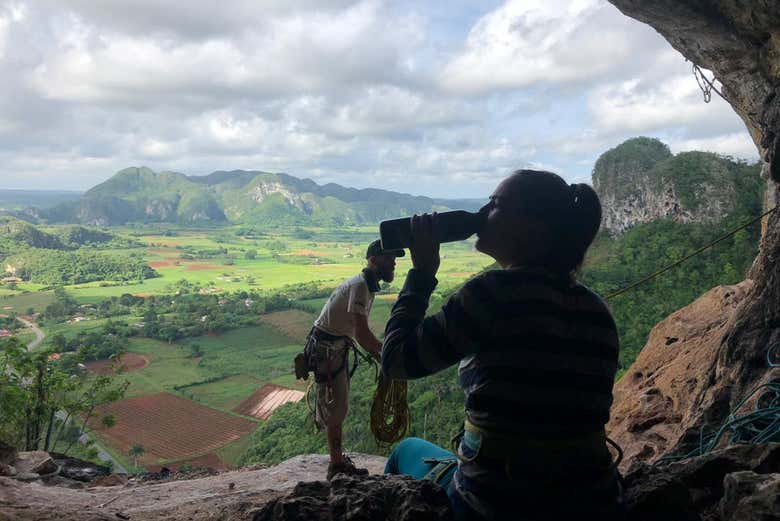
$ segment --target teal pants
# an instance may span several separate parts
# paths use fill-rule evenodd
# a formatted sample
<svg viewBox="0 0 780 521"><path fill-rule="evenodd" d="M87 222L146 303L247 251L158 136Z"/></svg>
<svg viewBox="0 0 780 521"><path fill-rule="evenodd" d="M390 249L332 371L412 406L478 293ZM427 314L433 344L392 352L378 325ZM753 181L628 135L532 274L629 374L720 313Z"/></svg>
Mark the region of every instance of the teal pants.
<svg viewBox="0 0 780 521"><path fill-rule="evenodd" d="M427 441L419 438L410 437L401 441L389 456L385 469L385 474L397 474L410 476L419 479L425 478L436 465L436 462L430 460L457 461L456 457L453 453ZM455 464L436 481L441 487L447 490L457 467Z"/></svg>
<svg viewBox="0 0 780 521"><path fill-rule="evenodd" d="M457 465L453 465L444 473L437 472L436 461L458 461L453 453L425 440L411 437L400 442L389 456L385 469L385 474L407 475L417 479L429 478L432 471L440 478L435 481L446 490L452 506L456 521L468 521L480 519L460 497L451 485L453 477L457 469Z"/></svg>

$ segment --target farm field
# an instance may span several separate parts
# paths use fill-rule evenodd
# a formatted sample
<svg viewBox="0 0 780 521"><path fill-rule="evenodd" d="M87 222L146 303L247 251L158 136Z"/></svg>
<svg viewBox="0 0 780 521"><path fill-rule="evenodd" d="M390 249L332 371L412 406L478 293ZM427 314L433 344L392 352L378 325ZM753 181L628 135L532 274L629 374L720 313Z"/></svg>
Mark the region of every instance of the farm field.
<svg viewBox="0 0 780 521"><path fill-rule="evenodd" d="M203 406L168 393L158 394L126 399L100 407L96 410L99 416L112 415L117 423L108 429L97 419L92 426L102 439L109 440L114 448L126 454L134 444L141 444L146 451L139 459L139 463L146 465L189 459L207 454L250 433L258 425L252 421Z"/></svg>
<svg viewBox="0 0 780 521"><path fill-rule="evenodd" d="M124 293L144 295L169 293L172 284L182 279L222 293L249 289L273 290L294 284L313 282L330 287L359 272L365 263L365 249L370 241L378 237L378 230L372 226L338 231L338 233L322 228L277 230L258 238L239 237L229 228L222 230L176 230L174 236L133 232L132 238L145 246L136 250L144 255L148 263L161 276L143 281L111 285L110 281L68 286L69 290L78 301L84 303L96 303L107 296L118 296ZM442 245L442 265L438 277L442 286L447 287L456 284L490 264L489 258L474 251L472 240ZM408 255L397 260L397 279L393 287L397 292L411 263Z"/></svg>
<svg viewBox="0 0 780 521"><path fill-rule="evenodd" d="M95 374L104 375L111 374L116 371L125 373L142 369L149 364L149 360L147 356L132 352L128 352L121 355L121 360L117 363L113 360L100 360L88 362L84 365L88 371Z"/></svg>
<svg viewBox="0 0 780 521"><path fill-rule="evenodd" d="M170 344L156 340L144 338L131 338L129 351L145 356L149 359L149 364L142 369L122 374L119 378L130 383L126 396L130 397L165 392L175 392L175 387L186 385L207 379L210 375L198 366L199 360L191 357L189 349L179 344Z"/></svg>
<svg viewBox="0 0 780 521"><path fill-rule="evenodd" d="M266 421L278 407L287 403L296 402L301 401L304 397L304 392L285 388L271 384L267 384L253 394L234 409L234 412L245 416L249 416Z"/></svg>
<svg viewBox="0 0 780 521"><path fill-rule="evenodd" d="M242 374L237 374L206 383L198 383L178 389L179 394L199 403L222 410L230 411L258 389L263 383L253 376Z"/></svg>
<svg viewBox="0 0 780 521"><path fill-rule="evenodd" d="M286 335L292 340L302 345L312 327L314 321L317 317L317 315L297 309L293 309L266 314L261 317L261 322L274 326Z"/></svg>
<svg viewBox="0 0 780 521"><path fill-rule="evenodd" d="M30 307L36 311L41 311L49 304L54 301L54 296L52 291L39 291L33 292L4 290L4 294L0 295L0 313L14 312L18 314L26 313Z"/></svg>
<svg viewBox="0 0 780 521"><path fill-rule="evenodd" d="M96 436L122 464L129 464L128 449L138 442L146 452L138 461L149 468L170 463L229 467L239 460L250 443L249 433L284 403L301 400L308 383L295 380L291 360L300 350L330 290L365 267L365 249L378 235L377 226L338 229L312 228L276 228L249 235L238 227L214 229L161 229L153 226L111 228L110 232L132 242L135 246L102 251L112 254L138 256L159 275L145 280L102 280L64 286L65 294L76 303L66 317L50 321L45 315L36 320L47 336L39 350L52 347L57 336L71 347L85 333L102 333L110 322L124 327L126 351L123 357L124 370L116 374L116 381L129 383L123 400L105 406L103 413L115 414L118 424L108 429L95 425ZM182 288L194 295L214 295L214 303L242 291L270 295L304 292L291 308L258 315L254 326L250 317L237 328L215 333L206 328L203 336L176 336L171 342L144 336L145 307L123 307L108 303L112 313L103 314L105 299L129 294L139 297L170 295L171 305ZM473 241L443 245L438 294L456 286L489 264L489 259L473 251ZM58 303L54 287L25 282L0 287L0 313L44 313L48 305ZM397 260L396 280L384 286L374 303L370 321L371 329L380 336L411 262L408 255ZM111 360L85 362L86 369L94 375L112 372ZM157 311L161 321L169 321L177 312ZM31 332L23 332L24 341L32 340ZM218 425L221 435L211 431L211 424ZM57 225L45 228L56 235ZM194 434L206 424L210 428ZM188 436L177 441L180 432Z"/></svg>
<svg viewBox="0 0 780 521"><path fill-rule="evenodd" d="M250 374L264 381L269 381L283 373L288 372L294 353L301 349L301 346L294 342L273 326L263 324L234 330L219 335L199 337L198 342L204 353L198 365L212 375Z"/></svg>

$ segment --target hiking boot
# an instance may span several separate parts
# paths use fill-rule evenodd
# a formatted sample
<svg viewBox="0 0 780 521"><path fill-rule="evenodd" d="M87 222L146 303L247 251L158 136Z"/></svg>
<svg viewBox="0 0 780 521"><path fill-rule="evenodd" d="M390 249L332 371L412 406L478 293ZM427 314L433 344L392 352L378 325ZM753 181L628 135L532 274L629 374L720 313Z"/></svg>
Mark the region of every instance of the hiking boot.
<svg viewBox="0 0 780 521"><path fill-rule="evenodd" d="M361 468L357 468L350 458L345 455L342 458L342 462L338 464L329 463L327 474L327 480L329 481L337 474L343 473L343 474L355 476L367 476L369 473L367 469Z"/></svg>

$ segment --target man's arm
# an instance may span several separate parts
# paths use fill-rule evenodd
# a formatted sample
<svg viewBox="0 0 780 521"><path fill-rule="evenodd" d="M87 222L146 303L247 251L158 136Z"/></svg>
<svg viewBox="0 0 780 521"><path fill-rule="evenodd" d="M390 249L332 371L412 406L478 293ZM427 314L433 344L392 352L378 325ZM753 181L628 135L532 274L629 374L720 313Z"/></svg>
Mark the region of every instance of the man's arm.
<svg viewBox="0 0 780 521"><path fill-rule="evenodd" d="M356 326L356 339L361 346L379 360L381 356L382 344L369 328L367 316L359 313L352 313Z"/></svg>

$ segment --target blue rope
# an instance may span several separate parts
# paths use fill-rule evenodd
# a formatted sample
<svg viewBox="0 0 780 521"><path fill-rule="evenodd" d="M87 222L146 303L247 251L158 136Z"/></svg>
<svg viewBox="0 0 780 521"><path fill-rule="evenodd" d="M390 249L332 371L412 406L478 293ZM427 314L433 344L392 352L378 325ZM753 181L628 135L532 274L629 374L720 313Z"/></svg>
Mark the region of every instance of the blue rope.
<svg viewBox="0 0 780 521"><path fill-rule="evenodd" d="M745 396L730 413L727 419L714 431L705 435L706 423L700 429L698 446L683 454L665 456L657 461L656 465L668 463L706 454L715 449L726 435L730 433L729 443L757 444L780 441L780 376L758 386ZM773 352L780 350L780 342L776 342L767 349L766 360L770 369L780 367L780 361L773 361ZM756 405L753 411L739 415L740 409L757 394Z"/></svg>

